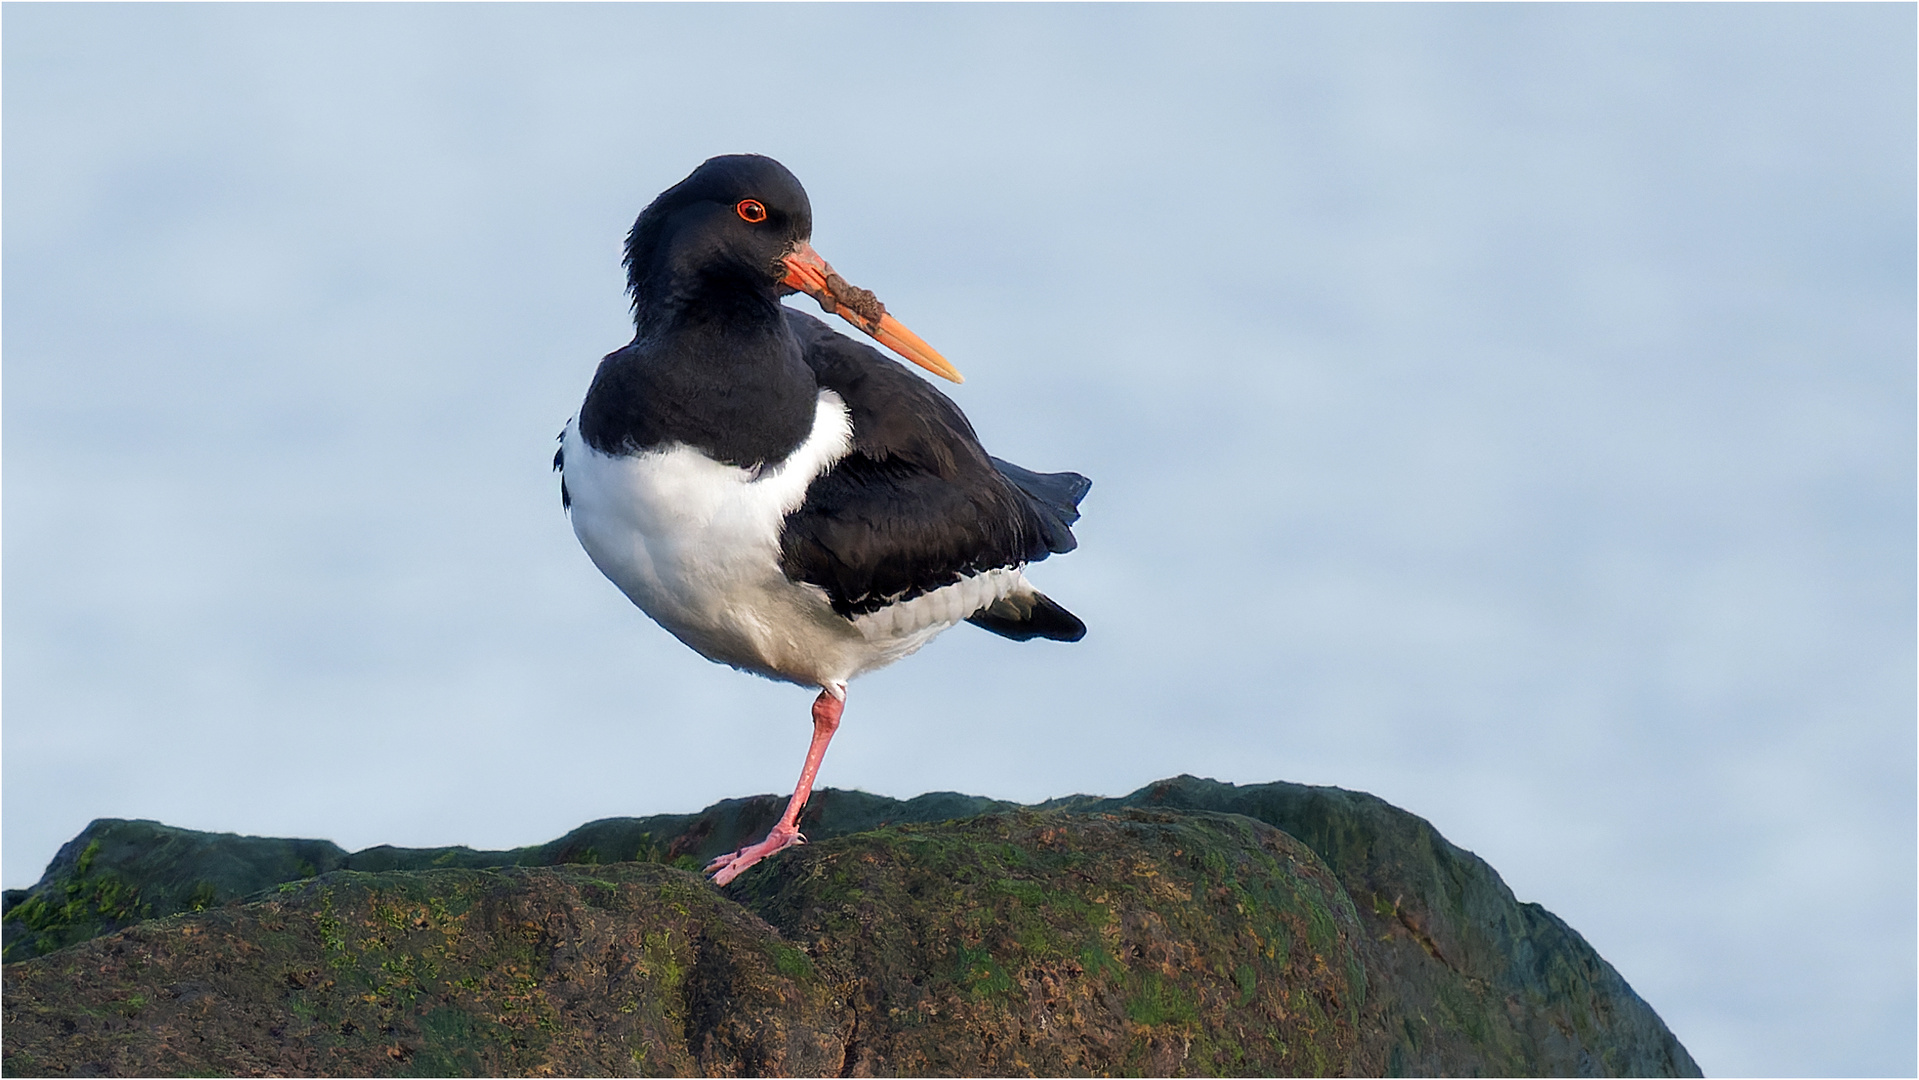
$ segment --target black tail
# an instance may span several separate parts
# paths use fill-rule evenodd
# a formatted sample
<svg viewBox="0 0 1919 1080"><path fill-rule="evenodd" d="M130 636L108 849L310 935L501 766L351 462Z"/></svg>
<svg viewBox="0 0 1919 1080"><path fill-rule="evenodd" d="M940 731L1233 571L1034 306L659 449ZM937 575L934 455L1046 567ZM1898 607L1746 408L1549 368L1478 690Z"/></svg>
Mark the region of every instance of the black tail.
<svg viewBox="0 0 1919 1080"><path fill-rule="evenodd" d="M1068 642L1078 641L1085 636L1086 626L1076 616L1043 594L1034 591L1015 593L974 614L967 622L1017 642L1040 638Z"/></svg>
<svg viewBox="0 0 1919 1080"><path fill-rule="evenodd" d="M1074 472L1037 473L993 456L991 460L997 470L1031 499L1040 517L1045 541L1050 552L1060 555L1074 550L1078 544L1069 527L1080 518L1078 504L1092 487L1090 479ZM1077 626L1079 620L1058 609Z"/></svg>

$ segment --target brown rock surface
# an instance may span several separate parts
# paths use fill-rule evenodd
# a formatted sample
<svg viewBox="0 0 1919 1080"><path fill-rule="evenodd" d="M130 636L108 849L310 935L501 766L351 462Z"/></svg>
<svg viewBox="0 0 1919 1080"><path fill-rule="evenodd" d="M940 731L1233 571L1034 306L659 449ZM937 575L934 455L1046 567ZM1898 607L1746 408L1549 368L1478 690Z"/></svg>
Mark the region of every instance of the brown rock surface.
<svg viewBox="0 0 1919 1080"><path fill-rule="evenodd" d="M1697 1067L1655 1014L1580 936L1538 905L1519 903L1492 869L1415 817L1363 793L1278 783L1243 788L1181 776L1113 800L1073 797L1029 809L944 793L901 803L856 792L820 792L802 820L817 843L787 851L720 891L687 868L765 827L778 799L729 800L700 814L593 822L550 844L509 852L377 848L350 854L325 843L191 833L150 822L97 821L58 856L39 886L7 897L8 963L1 1034L6 1075L531 1075L535 1074L816 1075L1698 1075Z"/></svg>

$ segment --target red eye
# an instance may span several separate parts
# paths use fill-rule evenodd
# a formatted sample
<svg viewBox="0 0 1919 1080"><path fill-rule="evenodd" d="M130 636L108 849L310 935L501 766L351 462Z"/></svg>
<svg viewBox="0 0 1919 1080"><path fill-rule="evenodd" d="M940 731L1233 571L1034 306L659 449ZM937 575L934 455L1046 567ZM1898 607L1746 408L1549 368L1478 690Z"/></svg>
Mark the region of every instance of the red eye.
<svg viewBox="0 0 1919 1080"><path fill-rule="evenodd" d="M741 218L750 223L760 223L767 219L767 211L763 204L753 199L747 199L739 202L736 206L736 211Z"/></svg>

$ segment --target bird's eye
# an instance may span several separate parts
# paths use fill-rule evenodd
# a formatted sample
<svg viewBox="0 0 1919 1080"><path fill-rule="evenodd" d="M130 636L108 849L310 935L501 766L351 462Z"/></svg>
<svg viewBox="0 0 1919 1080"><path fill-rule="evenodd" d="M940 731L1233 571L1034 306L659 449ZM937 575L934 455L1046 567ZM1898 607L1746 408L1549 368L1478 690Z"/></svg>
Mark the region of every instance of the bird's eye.
<svg viewBox="0 0 1919 1080"><path fill-rule="evenodd" d="M759 201L752 199L745 199L736 204L736 211L741 218L750 223L761 223L768 217L766 207Z"/></svg>

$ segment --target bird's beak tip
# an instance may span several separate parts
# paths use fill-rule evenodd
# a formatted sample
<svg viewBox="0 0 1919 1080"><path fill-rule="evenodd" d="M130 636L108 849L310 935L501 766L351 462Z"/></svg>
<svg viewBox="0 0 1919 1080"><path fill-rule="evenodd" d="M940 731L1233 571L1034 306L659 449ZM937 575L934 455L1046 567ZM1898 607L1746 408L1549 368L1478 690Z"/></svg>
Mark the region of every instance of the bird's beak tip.
<svg viewBox="0 0 1919 1080"><path fill-rule="evenodd" d="M782 261L788 271L780 284L813 296L826 312L838 315L904 358L932 373L957 384L966 381L956 368L928 344L888 313L871 292L851 285L841 278L807 242L802 241Z"/></svg>

